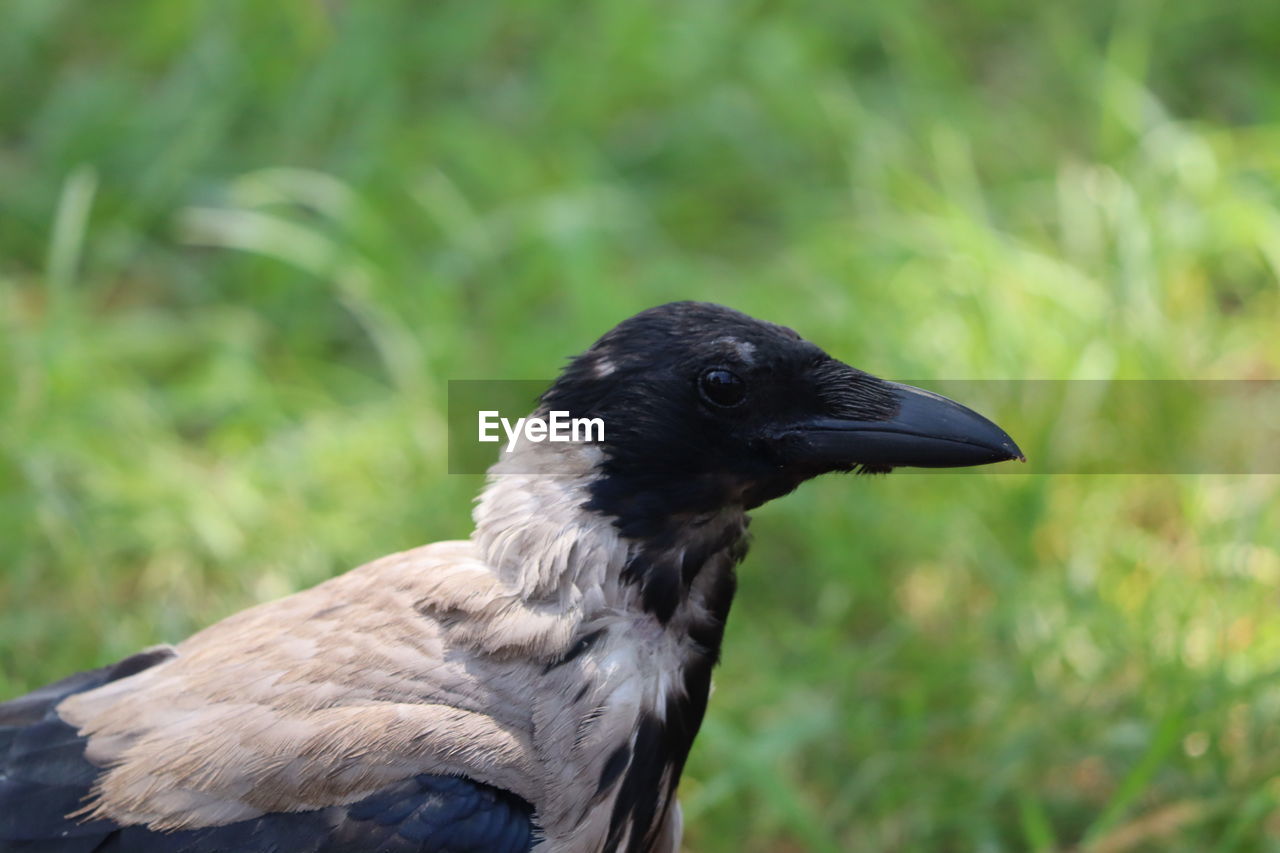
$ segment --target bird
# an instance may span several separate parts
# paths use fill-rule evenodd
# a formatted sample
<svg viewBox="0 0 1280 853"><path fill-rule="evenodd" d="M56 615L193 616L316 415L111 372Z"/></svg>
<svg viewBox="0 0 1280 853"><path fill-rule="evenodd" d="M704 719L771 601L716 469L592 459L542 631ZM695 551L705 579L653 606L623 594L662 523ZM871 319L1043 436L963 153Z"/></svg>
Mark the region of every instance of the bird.
<svg viewBox="0 0 1280 853"><path fill-rule="evenodd" d="M603 421L603 434L575 442L512 441L488 472L469 539L439 542L383 557L304 591L236 613L172 646L160 645L0 704L0 850L30 853L364 853L677 853L684 828L676 788L705 712L747 538L749 511L827 472L886 473L896 468L969 466L1025 458L1005 430L949 398L855 370L790 329L708 302L658 305L623 321L573 359L538 400L535 413L564 412Z"/></svg>

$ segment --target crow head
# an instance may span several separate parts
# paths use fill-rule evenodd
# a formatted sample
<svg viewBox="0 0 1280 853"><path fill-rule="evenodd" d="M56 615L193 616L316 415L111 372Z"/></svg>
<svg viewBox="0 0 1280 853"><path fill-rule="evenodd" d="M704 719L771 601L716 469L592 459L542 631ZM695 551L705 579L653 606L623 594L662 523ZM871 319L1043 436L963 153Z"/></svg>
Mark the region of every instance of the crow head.
<svg viewBox="0 0 1280 853"><path fill-rule="evenodd" d="M794 490L805 479L833 471L888 471L897 466L945 467L979 465L1023 456L1006 432L977 413L936 394L880 379L844 364L790 330L712 303L680 302L652 308L621 323L574 360L543 397L543 409L568 411L574 417L598 417L604 421L604 463L593 489L593 507L616 517L624 528L678 515L696 515L732 505L748 509Z"/></svg>

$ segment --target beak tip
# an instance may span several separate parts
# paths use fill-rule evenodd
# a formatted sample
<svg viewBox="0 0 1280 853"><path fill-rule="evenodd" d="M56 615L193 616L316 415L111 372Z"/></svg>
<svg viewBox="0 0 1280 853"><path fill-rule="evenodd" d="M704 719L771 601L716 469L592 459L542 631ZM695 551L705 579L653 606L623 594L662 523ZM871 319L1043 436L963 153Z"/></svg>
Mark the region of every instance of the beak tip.
<svg viewBox="0 0 1280 853"><path fill-rule="evenodd" d="M1026 456L1020 448L1006 432L1001 443L1001 449L1006 455L1005 459L999 461L1017 461L1025 464L1027 460Z"/></svg>

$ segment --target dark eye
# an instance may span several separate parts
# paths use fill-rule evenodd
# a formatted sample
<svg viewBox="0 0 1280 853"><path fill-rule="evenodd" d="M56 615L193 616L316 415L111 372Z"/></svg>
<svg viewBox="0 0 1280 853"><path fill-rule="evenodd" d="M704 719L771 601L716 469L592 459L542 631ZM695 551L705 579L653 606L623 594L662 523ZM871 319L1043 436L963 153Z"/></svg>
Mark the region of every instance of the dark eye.
<svg viewBox="0 0 1280 853"><path fill-rule="evenodd" d="M746 393L746 386L742 379L734 373L721 367L705 371L699 379L699 388L702 395L708 402L721 407L732 407L737 405L745 399Z"/></svg>

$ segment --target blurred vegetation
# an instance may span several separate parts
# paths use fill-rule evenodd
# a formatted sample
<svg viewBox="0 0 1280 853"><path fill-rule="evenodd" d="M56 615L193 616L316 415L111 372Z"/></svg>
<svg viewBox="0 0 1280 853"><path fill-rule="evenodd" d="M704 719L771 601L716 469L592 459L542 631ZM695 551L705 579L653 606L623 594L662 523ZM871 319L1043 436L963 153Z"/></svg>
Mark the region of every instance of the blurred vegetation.
<svg viewBox="0 0 1280 853"><path fill-rule="evenodd" d="M1263 2L819 2L246 2L5 0L0 62L0 696L182 636L245 605L294 591L388 551L466 534L478 478L446 475L443 409L448 378L543 378L623 316L673 298L716 300L790 326L860 367L899 378L1251 378L1280 376L1280 4ZM759 512L711 711L683 786L690 851L1280 851L1280 515L1276 477L969 476L829 478ZM1052 431L1017 437L1032 455Z"/></svg>

